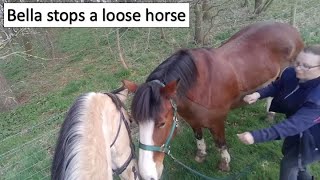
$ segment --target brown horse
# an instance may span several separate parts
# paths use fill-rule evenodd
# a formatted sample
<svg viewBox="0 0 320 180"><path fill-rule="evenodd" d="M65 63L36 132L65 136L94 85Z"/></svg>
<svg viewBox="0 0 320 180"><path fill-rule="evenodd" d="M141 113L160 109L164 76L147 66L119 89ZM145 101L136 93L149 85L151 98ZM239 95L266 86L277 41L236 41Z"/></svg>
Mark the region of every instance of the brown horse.
<svg viewBox="0 0 320 180"><path fill-rule="evenodd" d="M179 50L161 64L150 74L145 83L139 86L129 81L124 81L125 85L131 92L135 92L131 106L133 118L139 123L140 140L139 159L139 168L143 179L159 179L162 173L164 156L169 150L168 144L175 131L175 113L177 108L178 114L188 122L194 131L197 142L197 149L196 160L201 162L206 158L206 146L203 137L202 128L208 128L213 136L215 143L221 154L221 159L219 165L220 169L226 171L230 170L229 164L230 160L225 137L225 121L229 111L243 104L242 97L275 79L283 68L288 65L303 48L303 42L297 30L291 26L286 24L273 22L264 22L250 25L237 33L221 46L216 49L203 48Z"/></svg>

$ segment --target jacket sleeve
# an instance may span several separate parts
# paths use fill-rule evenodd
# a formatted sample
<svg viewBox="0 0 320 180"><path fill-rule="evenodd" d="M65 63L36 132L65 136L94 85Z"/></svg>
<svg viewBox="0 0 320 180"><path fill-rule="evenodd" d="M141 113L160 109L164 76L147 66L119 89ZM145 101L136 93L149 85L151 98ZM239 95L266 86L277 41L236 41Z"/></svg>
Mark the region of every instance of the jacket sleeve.
<svg viewBox="0 0 320 180"><path fill-rule="evenodd" d="M280 88L280 81L282 80L278 79L267 86L263 88L258 90L257 92L260 94L260 98L258 99L262 99L268 97L273 97L279 92Z"/></svg>
<svg viewBox="0 0 320 180"><path fill-rule="evenodd" d="M287 82L288 80L292 80L292 78L296 79L296 75L295 70L293 67L287 67L282 73L279 79L273 82L264 88L260 89L257 91L260 95L260 98L258 99L262 99L268 97L272 97L276 96L276 95L280 90L281 92L281 87L283 86L284 82Z"/></svg>
<svg viewBox="0 0 320 180"><path fill-rule="evenodd" d="M279 123L268 128L263 129L254 131L251 132L254 138L254 142L257 143L269 141L277 139L278 137L283 138L290 136L292 136L302 132L308 129L314 125L320 122L320 106L318 103L307 101L303 106L302 108L298 110L295 114Z"/></svg>

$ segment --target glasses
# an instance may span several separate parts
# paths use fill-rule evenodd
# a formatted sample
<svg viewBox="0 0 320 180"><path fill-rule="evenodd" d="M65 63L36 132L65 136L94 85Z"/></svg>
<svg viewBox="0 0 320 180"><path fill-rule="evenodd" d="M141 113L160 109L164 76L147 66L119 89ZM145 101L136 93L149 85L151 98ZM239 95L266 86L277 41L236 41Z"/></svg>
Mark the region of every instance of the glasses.
<svg viewBox="0 0 320 180"><path fill-rule="evenodd" d="M293 64L295 67L296 68L300 67L302 71L303 70L307 70L306 71L316 67L320 67L320 65L313 66L309 66L304 64L301 64L300 62L296 62Z"/></svg>

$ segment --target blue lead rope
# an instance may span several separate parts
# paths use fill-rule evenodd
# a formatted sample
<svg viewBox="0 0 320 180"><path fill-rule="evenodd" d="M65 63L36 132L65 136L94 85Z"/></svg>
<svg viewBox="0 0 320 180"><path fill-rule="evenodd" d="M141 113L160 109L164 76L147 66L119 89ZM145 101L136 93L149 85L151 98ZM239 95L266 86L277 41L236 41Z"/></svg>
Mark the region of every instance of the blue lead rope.
<svg viewBox="0 0 320 180"><path fill-rule="evenodd" d="M199 172L186 165L177 159L171 154L166 153L172 158L174 162L178 163L180 165L184 168L188 170L192 173L204 179L209 180L234 180L239 178L245 175L247 175L255 164L256 162L251 163L251 164L242 170L243 171L235 175L223 178L216 178L210 177Z"/></svg>

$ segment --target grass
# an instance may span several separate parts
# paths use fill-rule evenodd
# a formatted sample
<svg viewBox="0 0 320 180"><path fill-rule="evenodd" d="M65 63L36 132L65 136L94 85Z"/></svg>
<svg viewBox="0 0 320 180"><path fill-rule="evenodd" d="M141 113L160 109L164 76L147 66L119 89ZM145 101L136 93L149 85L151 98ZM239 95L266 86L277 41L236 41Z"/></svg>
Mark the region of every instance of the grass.
<svg viewBox="0 0 320 180"><path fill-rule="evenodd" d="M264 177L264 179L277 179L279 164L281 157L281 141L261 144L257 144L249 146L243 145L236 136L237 133L264 127L271 125L264 120L264 116L262 112L264 108L264 102L261 102L256 105L238 109L229 114L226 129L227 137L227 141L229 145L229 151L231 155L231 172L227 173L218 171L217 166L220 156L214 145L213 140L210 133L206 130L204 134L207 145L208 158L202 164L198 164L194 159L196 150L195 139L191 128L186 128L187 124L183 124L182 129L172 144L173 149L172 154L185 163L195 169L210 177L234 179L234 177L240 174L244 174L241 179L257 179L257 177ZM166 170L170 172L165 174L166 179L170 179L176 176L179 177L185 177L182 179L201 179L191 173L186 173L186 170L174 163L168 156L166 159Z"/></svg>
<svg viewBox="0 0 320 180"><path fill-rule="evenodd" d="M26 60L19 56L14 56L7 60L0 62L0 71L5 75L20 103L18 107L11 111L0 113L0 179L49 179L49 169L57 135L65 113L78 95L91 91L109 91L120 86L123 79L129 79L139 83L143 82L151 71L178 48L190 48L199 46L192 43L193 28L165 28L166 40L160 40L160 30L156 28L130 28L121 32L121 45L124 50L124 56L129 66L129 70L124 69L119 61L116 45L116 38L114 29L100 28L68 28L51 30L55 37L52 41L56 51L56 59L51 59L43 45L43 37L38 36L33 41L35 54L40 57L45 57ZM224 173L217 170L219 155L213 144L212 138L208 130L204 133L208 149L208 156L206 161L201 164L195 163L194 158L196 149L194 135L186 123L182 122L180 132L172 142L172 152L175 157L193 168L209 176L222 178L234 175L244 171L245 175L240 179L278 179L279 165L281 157L281 141L260 144L249 146L241 144L235 135L240 132L271 126L268 122L264 121L264 101L258 104L235 110L229 114L226 124L226 135L232 160L230 173ZM308 3L298 4L297 24L304 40L309 44L320 43L319 18L317 14L319 8L315 8L310 4L318 2L315 0ZM212 46L217 46L241 28L241 23L230 26L223 24L224 18L246 18L239 15L247 12L247 8L241 9L234 3L238 11L229 11L219 17L218 21L219 27L215 27L209 37ZM200 179L173 162L170 158L166 157L163 179ZM274 2L269 12L264 14L253 21L261 19L287 19L289 10L286 2ZM316 176L320 176L320 167L318 163L311 168ZM253 163L248 172L244 170ZM22 49L16 45L15 50ZM278 122L283 117L278 116Z"/></svg>

